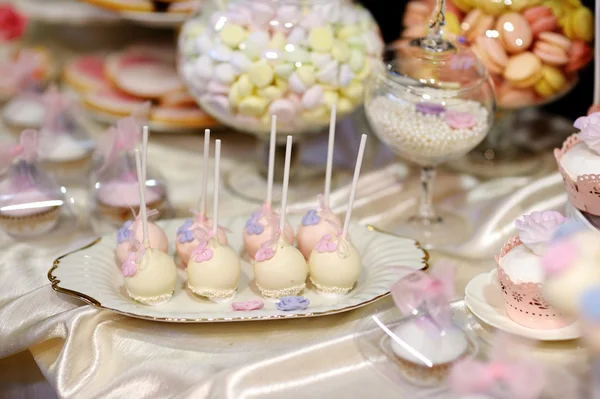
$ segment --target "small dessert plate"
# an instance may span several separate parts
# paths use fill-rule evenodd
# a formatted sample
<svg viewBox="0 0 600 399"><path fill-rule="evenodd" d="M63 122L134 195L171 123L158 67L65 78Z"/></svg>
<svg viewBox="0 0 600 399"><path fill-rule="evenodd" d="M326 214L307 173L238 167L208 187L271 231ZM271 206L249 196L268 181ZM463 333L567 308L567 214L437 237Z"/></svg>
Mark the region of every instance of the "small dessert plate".
<svg viewBox="0 0 600 399"><path fill-rule="evenodd" d="M495 269L487 273L482 273L473 278L467 285L465 289L465 303L472 313L484 322L491 326L524 337L544 341L556 341L576 339L581 335L578 321L564 328L549 330L538 330L525 327L511 320L506 314L496 270Z"/></svg>
<svg viewBox="0 0 600 399"><path fill-rule="evenodd" d="M568 217L572 218L581 223L587 228L592 231L598 231L598 229L591 220L578 209L573 206L570 202L567 202L565 209L566 209L565 213ZM597 223L600 219L599 217L588 214L591 219Z"/></svg>
<svg viewBox="0 0 600 399"><path fill-rule="evenodd" d="M128 297L120 268L115 259L115 235L111 234L97 239L90 244L55 260L48 276L55 291L75 297L95 307L138 318L164 322L189 323L248 321L324 316L356 309L388 295L391 286L400 279L405 271L394 266L401 266L416 270L428 268L428 253L414 240L378 232L366 226L351 224L350 236L362 256L363 269L356 285L347 295L335 298L327 298L318 294L310 284L301 294L311 301L305 310L279 311L274 302L261 298L253 279L253 267L246 257L242 257L242 274L234 303L255 300L263 300L264 308L253 311L233 311L231 303L215 303L196 296L186 287L186 271L178 264L178 279L173 298L166 304L154 307L138 303ZM232 231L228 238L232 248L242 254L243 241L241 232L246 222L245 216L223 220L223 225ZM184 223L183 218L157 222L165 231L170 240L170 253L174 254L174 241L177 229ZM297 226L300 222L301 216L290 216L290 223Z"/></svg>

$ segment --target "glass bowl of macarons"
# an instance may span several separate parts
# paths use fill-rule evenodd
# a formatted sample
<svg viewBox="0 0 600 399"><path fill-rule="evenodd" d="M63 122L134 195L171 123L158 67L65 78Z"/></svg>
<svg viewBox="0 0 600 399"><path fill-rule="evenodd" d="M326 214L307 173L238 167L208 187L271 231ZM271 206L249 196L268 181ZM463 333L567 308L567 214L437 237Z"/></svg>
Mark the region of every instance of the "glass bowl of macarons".
<svg viewBox="0 0 600 399"><path fill-rule="evenodd" d="M535 1L531 0L513 1L486 0L482 1L464 0L447 0L445 33L449 39L470 47L478 56L487 69L495 84L498 110L495 126L481 146L472 153L471 162L462 166L472 170L474 164L493 160L498 161L521 158L524 149L519 150L511 134L515 129L519 112L556 101L568 93L578 83L578 72L593 59L592 43L594 36L593 12L578 1L554 0ZM404 29L400 40L409 40L421 36L425 30L434 4L426 0L413 0L407 4L403 22ZM527 170L521 169L522 173L528 172L534 165L528 162ZM515 169L511 169L509 173L519 172ZM499 172L500 168L495 168L495 173Z"/></svg>

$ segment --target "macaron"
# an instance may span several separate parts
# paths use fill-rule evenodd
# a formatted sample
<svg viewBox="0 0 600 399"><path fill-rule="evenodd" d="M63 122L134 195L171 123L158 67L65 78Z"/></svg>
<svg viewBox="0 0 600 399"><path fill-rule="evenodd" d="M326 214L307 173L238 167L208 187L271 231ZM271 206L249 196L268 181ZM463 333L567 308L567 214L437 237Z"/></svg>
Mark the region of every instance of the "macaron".
<svg viewBox="0 0 600 399"><path fill-rule="evenodd" d="M504 0L476 0L476 5L481 9L488 15L497 16L503 13L507 9L507 5L505 4Z"/></svg>
<svg viewBox="0 0 600 399"><path fill-rule="evenodd" d="M570 73L577 71L582 68L590 62L593 58L593 54L592 50L588 44L581 40L573 41L571 47L569 51L569 60L565 68L565 72Z"/></svg>
<svg viewBox="0 0 600 399"><path fill-rule="evenodd" d="M512 86L518 88L525 88L533 86L542 76L542 63L539 57L537 57L533 52L524 52L517 55L510 57L503 74L504 78L509 81Z"/></svg>
<svg viewBox="0 0 600 399"><path fill-rule="evenodd" d="M534 86L536 92L541 96L546 98L552 96L557 93L566 86L567 80L563 73L558 68L547 65L542 65L542 76Z"/></svg>
<svg viewBox="0 0 600 399"><path fill-rule="evenodd" d="M174 107L156 106L151 108L150 117L150 122L157 123L174 127L183 127L187 128L200 127L211 127L216 125L219 123L213 118L196 106L186 107Z"/></svg>
<svg viewBox="0 0 600 399"><path fill-rule="evenodd" d="M559 66L567 64L569 60L568 53L571 47L571 41L565 36L558 33L550 32L542 32L539 36L535 44L533 51L545 64Z"/></svg>
<svg viewBox="0 0 600 399"><path fill-rule="evenodd" d="M452 0L451 3L455 6L461 11L465 13L467 13L473 9L475 5L473 0Z"/></svg>
<svg viewBox="0 0 600 399"><path fill-rule="evenodd" d="M507 82L498 89L497 95L498 107L507 109L520 108L530 105L534 103L536 98L534 90L528 89L518 89L511 86Z"/></svg>
<svg viewBox="0 0 600 399"><path fill-rule="evenodd" d="M550 32L556 30L558 26L558 19L553 13L551 8L547 6L537 6L524 10L523 15L528 22L530 26L533 35L536 36L543 32Z"/></svg>
<svg viewBox="0 0 600 399"><path fill-rule="evenodd" d="M594 34L594 17L590 9L582 7L577 8L569 14L569 17L572 22L573 35L572 39L577 40L582 40L587 42L591 42L593 38Z"/></svg>
<svg viewBox="0 0 600 399"><path fill-rule="evenodd" d="M466 16L461 25L463 37L464 35L470 43L474 42L476 37L485 35L486 31L492 29L494 25L494 17L489 15L485 15L480 9L472 9Z"/></svg>
<svg viewBox="0 0 600 399"><path fill-rule="evenodd" d="M472 47L472 48L480 58L482 62L489 72L501 75L508 62L509 58L506 52L498 39L494 39L484 36L479 36L476 40Z"/></svg>
<svg viewBox="0 0 600 399"><path fill-rule="evenodd" d="M532 31L525 17L517 13L511 12L502 15L498 19L495 26L498 32L505 49L512 54L522 52L528 49L532 43L533 37Z"/></svg>
<svg viewBox="0 0 600 399"><path fill-rule="evenodd" d="M63 70L63 79L73 88L78 91L83 92L106 86L107 82L104 75L104 61L102 57L93 55L86 55L77 57L67 63Z"/></svg>

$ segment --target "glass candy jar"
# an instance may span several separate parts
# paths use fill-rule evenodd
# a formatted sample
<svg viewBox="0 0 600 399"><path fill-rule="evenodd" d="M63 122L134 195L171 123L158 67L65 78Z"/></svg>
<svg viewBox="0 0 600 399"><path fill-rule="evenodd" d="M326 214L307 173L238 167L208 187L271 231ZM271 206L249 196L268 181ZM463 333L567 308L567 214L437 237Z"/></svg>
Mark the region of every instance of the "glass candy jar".
<svg viewBox="0 0 600 399"><path fill-rule="evenodd" d="M262 135L269 131L271 115L278 116L278 132L284 134L317 130L328 124L331 106L336 103L338 114L347 115L362 103L364 82L370 74L373 62L380 57L383 45L377 25L366 10L348 0L235 0L225 1L209 0L198 15L191 18L183 27L179 44L179 67L184 80L202 108L223 123L239 130Z"/></svg>

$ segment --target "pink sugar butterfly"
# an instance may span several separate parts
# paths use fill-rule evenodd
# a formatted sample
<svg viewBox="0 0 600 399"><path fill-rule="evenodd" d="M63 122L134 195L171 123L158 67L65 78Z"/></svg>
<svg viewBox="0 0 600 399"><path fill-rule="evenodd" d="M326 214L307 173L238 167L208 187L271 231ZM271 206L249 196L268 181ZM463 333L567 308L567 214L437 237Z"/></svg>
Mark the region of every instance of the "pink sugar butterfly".
<svg viewBox="0 0 600 399"><path fill-rule="evenodd" d="M332 238L333 238L331 234L326 234L319 240L315 246L315 250L320 253L326 253L324 252L330 253L335 252L337 249L337 243L332 240Z"/></svg>
<svg viewBox="0 0 600 399"><path fill-rule="evenodd" d="M191 259L199 263L202 262L210 260L213 256L213 252L211 248L207 248L207 241L203 241L199 243L199 245L192 251L191 255Z"/></svg>

